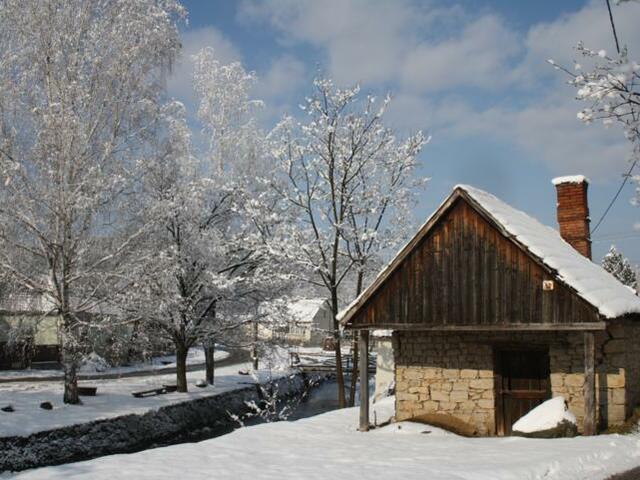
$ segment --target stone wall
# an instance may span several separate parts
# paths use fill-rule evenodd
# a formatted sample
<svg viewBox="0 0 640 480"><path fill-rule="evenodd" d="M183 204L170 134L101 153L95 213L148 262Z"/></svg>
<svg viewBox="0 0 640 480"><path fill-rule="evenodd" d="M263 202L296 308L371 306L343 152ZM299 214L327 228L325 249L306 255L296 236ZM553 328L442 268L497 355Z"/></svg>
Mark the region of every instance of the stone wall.
<svg viewBox="0 0 640 480"><path fill-rule="evenodd" d="M425 414L444 414L469 427L467 431L477 435L494 435L496 431L493 349L503 347L543 347L548 349L549 359L551 396L563 395L568 402L570 410L576 415L580 430L584 416L584 349L582 332L548 332L504 333L395 332L394 345L396 388L396 416L399 421ZM607 332L600 332L596 337L596 385L598 412L600 428L624 422L640 399L640 327L631 322L611 324Z"/></svg>

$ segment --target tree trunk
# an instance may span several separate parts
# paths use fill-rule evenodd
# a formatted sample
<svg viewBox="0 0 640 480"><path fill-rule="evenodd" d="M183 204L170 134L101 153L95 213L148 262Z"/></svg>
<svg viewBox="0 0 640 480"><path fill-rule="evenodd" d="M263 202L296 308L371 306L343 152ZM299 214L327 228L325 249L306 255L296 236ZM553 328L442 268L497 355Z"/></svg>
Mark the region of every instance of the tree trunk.
<svg viewBox="0 0 640 480"><path fill-rule="evenodd" d="M256 320L253 325L253 338L252 353L251 353L253 364L253 370L258 370L259 366L258 349L258 321Z"/></svg>
<svg viewBox="0 0 640 480"><path fill-rule="evenodd" d="M359 352L358 331L354 330L353 332L352 347L353 354L352 365L352 373L350 385L349 406L352 407L355 405L356 388L359 372L358 362ZM363 272L361 268L357 275L356 294L356 298L359 296L362 290L363 282Z"/></svg>
<svg viewBox="0 0 640 480"><path fill-rule="evenodd" d="M206 342L204 347L205 357L205 369L206 383L210 385L214 385L214 376L215 360L214 356L215 352L215 342Z"/></svg>
<svg viewBox="0 0 640 480"><path fill-rule="evenodd" d="M188 348L179 345L176 349L177 381L177 392L188 392L186 375L187 371L187 360Z"/></svg>
<svg viewBox="0 0 640 480"><path fill-rule="evenodd" d="M63 348L64 387L63 402L66 404L80 404L81 402L79 398L77 380L77 357L75 353L68 348Z"/></svg>
<svg viewBox="0 0 640 480"><path fill-rule="evenodd" d="M346 408L345 387L344 376L342 362L339 323L337 319L338 309L337 287L331 288L332 308L334 333L333 331L336 366L336 379L338 391L338 408Z"/></svg>
<svg viewBox="0 0 640 480"><path fill-rule="evenodd" d="M132 331L129 341L129 347L127 350L125 360L128 364L131 362L135 355L137 350L136 344L139 336L140 320L136 320L133 324Z"/></svg>
<svg viewBox="0 0 640 480"><path fill-rule="evenodd" d="M77 346L78 339L74 335L73 320L70 314L63 312L62 317L63 326L62 329L61 343L62 359L64 374L64 385L63 402L66 404L80 404L81 402L79 398L77 381L78 381L77 375L79 358L79 354Z"/></svg>
<svg viewBox="0 0 640 480"><path fill-rule="evenodd" d="M358 364L359 356L358 331L353 330L352 349L353 353L352 364L352 372L349 391L349 399L348 403L349 407L355 406L355 396L359 370Z"/></svg>

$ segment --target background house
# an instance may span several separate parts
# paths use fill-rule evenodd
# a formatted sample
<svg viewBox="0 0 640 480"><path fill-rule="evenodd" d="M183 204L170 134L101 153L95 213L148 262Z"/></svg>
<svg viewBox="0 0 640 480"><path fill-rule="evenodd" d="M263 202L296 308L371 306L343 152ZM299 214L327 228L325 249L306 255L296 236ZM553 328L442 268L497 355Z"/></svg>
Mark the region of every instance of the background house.
<svg viewBox="0 0 640 480"><path fill-rule="evenodd" d="M60 356L58 333L59 316L51 313L51 304L44 296L30 293L21 293L0 296L0 369L12 369L29 367L35 364L58 364Z"/></svg>
<svg viewBox="0 0 640 480"><path fill-rule="evenodd" d="M580 176L557 179L559 233L487 193L469 186L458 186L415 236L341 317L345 327L362 331L363 344L368 338L367 330L392 329L396 388L396 415L399 420L425 415L429 421L479 435L508 435L514 422L544 400L557 395L564 396L584 433L594 433L597 423L602 427L623 423L640 400L640 299L605 270L590 261L589 214L587 202L587 180ZM368 425L366 406L362 406L361 429Z"/></svg>
<svg viewBox="0 0 640 480"><path fill-rule="evenodd" d="M61 318L55 310L54 304L45 295L28 292L19 292L0 296L0 369L47 368L58 368L61 360L60 339ZM133 341L131 324L123 322L108 329L97 327L84 347L84 353L96 352L114 366L128 362L127 350ZM111 305L96 305L88 312L81 314L86 322L85 327L95 322L96 327L104 319L116 316L122 317L123 312ZM127 339L117 344L119 338ZM167 351L160 349L159 354Z"/></svg>
<svg viewBox="0 0 640 480"><path fill-rule="evenodd" d="M269 319L259 325L259 335L261 339L281 342L285 344L308 346L321 346L324 339L333 332L333 318L329 301L323 298L302 298L286 304L278 320Z"/></svg>

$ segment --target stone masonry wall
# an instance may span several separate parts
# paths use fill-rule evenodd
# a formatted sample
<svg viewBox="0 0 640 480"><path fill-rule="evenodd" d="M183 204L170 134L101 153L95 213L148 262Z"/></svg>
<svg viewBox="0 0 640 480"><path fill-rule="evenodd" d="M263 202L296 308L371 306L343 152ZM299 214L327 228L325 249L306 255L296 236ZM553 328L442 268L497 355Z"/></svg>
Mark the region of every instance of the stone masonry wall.
<svg viewBox="0 0 640 480"><path fill-rule="evenodd" d="M403 420L424 414L445 414L466 425L477 435L495 435L495 399L493 354L494 348L519 346L526 347L539 346L548 348L549 357L551 396L563 395L568 402L570 410L576 415L580 430L584 416L584 349L582 332L531 332L521 333L497 332L493 333L407 332L394 332L394 339L396 390L396 419ZM607 332L600 332L596 337L596 390L600 428L624 422L640 399L640 327L628 322L611 325Z"/></svg>
<svg viewBox="0 0 640 480"><path fill-rule="evenodd" d="M396 332L395 364L396 368L396 420L404 420L425 413L445 413L475 427L478 435L491 435L494 431L494 390L492 350L490 346L477 343L470 344L464 341L461 336L431 332Z"/></svg>

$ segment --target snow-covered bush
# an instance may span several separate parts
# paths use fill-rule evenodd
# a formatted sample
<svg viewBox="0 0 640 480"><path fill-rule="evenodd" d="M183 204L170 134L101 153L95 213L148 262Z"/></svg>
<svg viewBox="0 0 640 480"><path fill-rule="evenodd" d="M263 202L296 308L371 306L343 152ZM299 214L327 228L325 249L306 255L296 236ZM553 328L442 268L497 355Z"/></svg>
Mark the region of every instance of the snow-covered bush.
<svg viewBox="0 0 640 480"><path fill-rule="evenodd" d="M83 357L80 363L79 371L85 373L97 373L104 372L111 367L107 361L102 357L95 352L91 352Z"/></svg>

